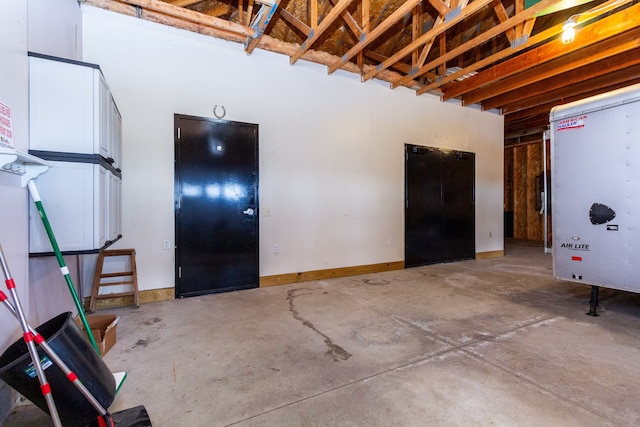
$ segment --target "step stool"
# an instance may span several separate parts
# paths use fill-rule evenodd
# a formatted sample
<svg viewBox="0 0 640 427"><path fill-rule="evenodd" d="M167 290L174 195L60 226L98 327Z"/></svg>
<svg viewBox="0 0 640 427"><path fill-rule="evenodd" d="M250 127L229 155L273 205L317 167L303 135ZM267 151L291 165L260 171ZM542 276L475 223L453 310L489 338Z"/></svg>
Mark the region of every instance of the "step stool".
<svg viewBox="0 0 640 427"><path fill-rule="evenodd" d="M139 301L135 255L135 249L120 249L116 250L105 250L98 255L92 290L90 299L89 312L95 312L97 300L128 296L133 296L135 305L139 307ZM105 257L126 257L130 257L130 261L131 271L103 273L103 269ZM123 285L131 285L132 291L104 294L100 294L100 288L110 286L121 286ZM130 276L130 280L112 280L115 278L126 278ZM110 279L104 283L103 279Z"/></svg>

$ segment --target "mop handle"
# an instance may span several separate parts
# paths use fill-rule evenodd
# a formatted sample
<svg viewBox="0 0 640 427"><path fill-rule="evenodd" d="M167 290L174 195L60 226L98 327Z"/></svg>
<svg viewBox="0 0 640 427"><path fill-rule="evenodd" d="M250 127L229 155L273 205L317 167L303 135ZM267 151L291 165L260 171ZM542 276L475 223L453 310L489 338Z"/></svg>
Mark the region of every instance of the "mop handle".
<svg viewBox="0 0 640 427"><path fill-rule="evenodd" d="M28 185L29 191L39 213L47 234L50 241L60 268L61 273L64 277L77 309L78 313L90 342L98 354L100 354L99 348L91 331L91 328L87 320L81 303L80 302L67 267L64 260L49 222L37 188L33 180L29 180Z"/></svg>
<svg viewBox="0 0 640 427"><path fill-rule="evenodd" d="M53 362L63 371L67 378L83 395L91 404L102 417L108 414L106 410L97 400L84 385L76 375L55 352L38 332L29 325L27 325L34 338L35 343L40 346ZM10 310L17 319L18 315L14 307L8 299L5 293L0 290L0 302L3 302L5 307Z"/></svg>
<svg viewBox="0 0 640 427"><path fill-rule="evenodd" d="M23 332L23 337L26 344L36 372L38 380L41 386L41 391L45 400L55 426L60 427L62 426L51 392L51 388L41 365L39 355L33 341L34 337L29 328L15 287L15 283L10 273L4 257L1 244L0 247L0 262L5 278L5 283L14 301L16 313Z"/></svg>

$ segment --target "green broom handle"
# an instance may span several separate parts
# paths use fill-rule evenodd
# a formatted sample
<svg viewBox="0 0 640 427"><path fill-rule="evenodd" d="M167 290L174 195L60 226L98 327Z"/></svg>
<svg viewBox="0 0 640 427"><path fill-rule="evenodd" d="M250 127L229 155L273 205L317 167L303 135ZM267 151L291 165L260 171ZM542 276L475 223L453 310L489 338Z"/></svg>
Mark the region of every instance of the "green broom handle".
<svg viewBox="0 0 640 427"><path fill-rule="evenodd" d="M47 234L52 246L61 271L64 277L77 309L78 313L90 342L98 354L100 354L99 348L92 334L90 326L84 313L84 310L81 304L70 276L68 267L66 265L45 211L37 188L33 180L28 181L28 189L34 201L41 218Z"/></svg>

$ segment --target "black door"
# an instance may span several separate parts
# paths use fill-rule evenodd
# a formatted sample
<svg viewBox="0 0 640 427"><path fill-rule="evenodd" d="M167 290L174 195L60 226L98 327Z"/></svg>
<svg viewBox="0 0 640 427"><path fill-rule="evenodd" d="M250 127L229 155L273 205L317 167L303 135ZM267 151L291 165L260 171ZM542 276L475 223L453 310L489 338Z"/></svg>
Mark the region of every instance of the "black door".
<svg viewBox="0 0 640 427"><path fill-rule="evenodd" d="M181 297L258 287L258 125L217 120L180 115L175 115L175 221L176 243L176 297Z"/></svg>
<svg viewBox="0 0 640 427"><path fill-rule="evenodd" d="M475 158L473 153L416 146L412 145L405 145L405 267L475 258L475 214L474 191Z"/></svg>

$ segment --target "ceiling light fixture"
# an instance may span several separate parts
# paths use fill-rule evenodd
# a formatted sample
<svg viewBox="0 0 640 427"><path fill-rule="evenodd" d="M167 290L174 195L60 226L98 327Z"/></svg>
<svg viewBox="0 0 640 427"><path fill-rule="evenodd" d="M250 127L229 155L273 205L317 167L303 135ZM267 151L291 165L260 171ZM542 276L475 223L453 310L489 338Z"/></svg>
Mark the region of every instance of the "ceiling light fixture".
<svg viewBox="0 0 640 427"><path fill-rule="evenodd" d="M586 12L576 14L571 16L564 22L563 26L563 30L561 38L563 44L567 44L573 42L575 39L576 32L575 28L577 24L578 19L584 15L591 15L599 13L604 11L608 11L613 9L620 5L628 2L628 0L614 0L607 2L603 3L601 6Z"/></svg>
<svg viewBox="0 0 640 427"><path fill-rule="evenodd" d="M575 38L576 30L575 32L575 27L577 24L576 20L577 15L572 16L563 24L562 41L563 44L567 44L573 42Z"/></svg>

